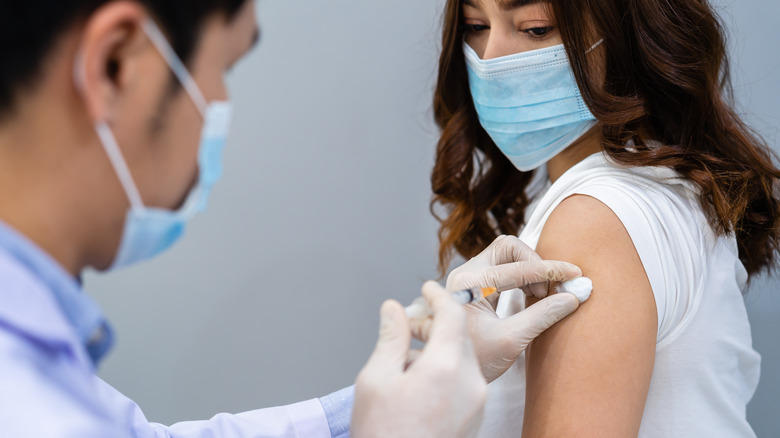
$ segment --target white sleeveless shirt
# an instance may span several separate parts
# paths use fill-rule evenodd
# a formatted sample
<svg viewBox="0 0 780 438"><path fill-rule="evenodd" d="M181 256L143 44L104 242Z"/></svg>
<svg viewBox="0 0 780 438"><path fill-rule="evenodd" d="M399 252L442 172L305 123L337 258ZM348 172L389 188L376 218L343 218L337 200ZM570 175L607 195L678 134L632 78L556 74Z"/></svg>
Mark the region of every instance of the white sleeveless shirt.
<svg viewBox="0 0 780 438"><path fill-rule="evenodd" d="M527 212L527 223L520 235L520 239L535 249L545 223L552 212L564 199L575 194L589 195L607 205L618 217L631 237L651 285L658 313L657 345L653 373L639 434L641 438L756 437L746 420L746 406L755 391L759 378L760 356L752 347L750 328L742 294L748 277L739 257L735 236L717 236L706 219L697 197L697 187L667 168L627 168L615 165L600 152L585 159L573 167L537 196ZM521 436L525 395L525 358L521 357L505 375L490 384L485 417L479 436L485 438L517 437ZM522 308L524 297L521 291L509 291L499 298L498 315L504 317Z"/></svg>

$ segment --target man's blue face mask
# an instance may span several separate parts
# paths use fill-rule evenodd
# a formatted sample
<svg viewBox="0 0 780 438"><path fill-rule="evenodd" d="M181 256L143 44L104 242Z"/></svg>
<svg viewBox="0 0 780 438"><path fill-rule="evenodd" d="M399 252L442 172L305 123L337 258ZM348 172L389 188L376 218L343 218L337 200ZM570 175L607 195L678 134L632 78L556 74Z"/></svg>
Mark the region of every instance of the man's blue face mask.
<svg viewBox="0 0 780 438"><path fill-rule="evenodd" d="M464 49L471 94L481 125L498 147L520 171L529 171L539 167L561 152L582 136L596 124L596 120L582 99L563 45L525 52L483 61L468 44L464 43Z"/></svg>
<svg viewBox="0 0 780 438"><path fill-rule="evenodd" d="M231 103L216 101L208 103L192 77L171 47L156 24L151 19L144 23L144 29L151 41L166 60L186 91L194 102L204 120L198 154L199 174L196 186L191 190L184 205L177 211L148 207L144 206L139 192L111 129L105 121L97 122L95 128L128 197L130 202L130 208L127 214L121 242L111 268L112 270L134 264L154 257L172 246L182 236L189 221L197 214L205 210L209 194L222 173L222 154L229 129L232 112Z"/></svg>

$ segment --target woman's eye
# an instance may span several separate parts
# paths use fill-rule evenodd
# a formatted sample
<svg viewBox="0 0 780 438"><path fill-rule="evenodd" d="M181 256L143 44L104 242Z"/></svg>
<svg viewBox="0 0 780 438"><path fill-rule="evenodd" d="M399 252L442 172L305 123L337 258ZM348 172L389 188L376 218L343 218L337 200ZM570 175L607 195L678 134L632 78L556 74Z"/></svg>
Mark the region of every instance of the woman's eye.
<svg viewBox="0 0 780 438"><path fill-rule="evenodd" d="M551 27L536 27L527 29L523 30L523 32L527 33L530 37L535 38L541 38L551 32L555 28Z"/></svg>
<svg viewBox="0 0 780 438"><path fill-rule="evenodd" d="M485 25L475 24L464 24L462 27L464 32L469 33L474 33L484 31L489 29L489 26Z"/></svg>

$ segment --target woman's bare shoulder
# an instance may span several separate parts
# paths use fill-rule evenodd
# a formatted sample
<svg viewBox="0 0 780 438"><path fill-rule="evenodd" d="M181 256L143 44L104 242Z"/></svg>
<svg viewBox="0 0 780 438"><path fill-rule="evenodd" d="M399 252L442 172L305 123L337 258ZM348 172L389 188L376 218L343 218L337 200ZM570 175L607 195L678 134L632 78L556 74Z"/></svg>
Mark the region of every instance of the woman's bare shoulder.
<svg viewBox="0 0 780 438"><path fill-rule="evenodd" d="M578 311L539 337L528 351L528 380L524 436L636 436L642 416L653 367L657 329L657 317L652 289L630 236L616 214L598 199L583 195L575 195L566 199L557 206L546 222L537 246L537 252L545 259L563 260L577 264L594 283L593 295ZM552 417L551 413L566 411L565 417Z"/></svg>

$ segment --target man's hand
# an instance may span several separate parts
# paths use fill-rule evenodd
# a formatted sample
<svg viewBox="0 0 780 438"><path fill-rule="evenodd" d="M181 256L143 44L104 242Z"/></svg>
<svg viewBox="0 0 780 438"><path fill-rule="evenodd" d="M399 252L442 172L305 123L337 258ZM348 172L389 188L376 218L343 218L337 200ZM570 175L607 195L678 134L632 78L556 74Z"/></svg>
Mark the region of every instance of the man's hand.
<svg viewBox="0 0 780 438"><path fill-rule="evenodd" d="M485 380L480 370L467 329L466 313L463 307L455 302L443 288L434 282L427 282L421 291L434 313L426 326L424 335L428 341L423 349L413 360L410 356L411 329L402 306L398 302L389 301L382 306L379 339L373 354L357 378L351 435L356 438L376 437L433 438L458 438L475 436L481 422L487 390Z"/></svg>
<svg viewBox="0 0 780 438"><path fill-rule="evenodd" d="M534 338L576 310L579 305L578 299L571 294L563 293L546 298L549 282L563 282L583 275L578 267L565 262L544 261L529 247L515 237L500 236L487 249L451 273L447 282L447 290L452 291L476 287L495 287L502 291L514 288L523 288L527 293L543 299L525 310L502 320L496 315L495 308L498 298L498 293L465 307L468 314L468 327L483 374L488 382L493 381L507 371Z"/></svg>

